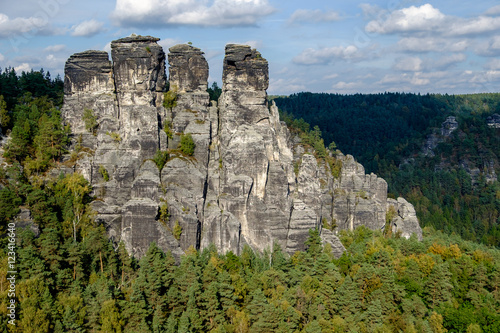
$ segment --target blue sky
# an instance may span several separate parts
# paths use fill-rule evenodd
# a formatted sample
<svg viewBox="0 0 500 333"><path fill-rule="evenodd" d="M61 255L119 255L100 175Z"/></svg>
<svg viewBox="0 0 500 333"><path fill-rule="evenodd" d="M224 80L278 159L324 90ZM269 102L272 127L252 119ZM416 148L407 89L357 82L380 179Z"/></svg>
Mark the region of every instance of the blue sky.
<svg viewBox="0 0 500 333"><path fill-rule="evenodd" d="M43 68L54 76L63 73L64 63L71 54L91 49L108 50L110 41L133 34L150 35L161 38L160 43L168 54L168 47L180 43L190 42L204 51L210 67L209 82L216 81L220 83L225 43L240 43L255 46L270 63L270 94L287 94L303 91L341 93L375 93L387 91L430 93L471 93L500 91L500 4L496 1L483 0L462 2L448 0L424 1L392 0L360 1L335 1L211 0L0 0L0 67L12 66L18 71Z"/></svg>

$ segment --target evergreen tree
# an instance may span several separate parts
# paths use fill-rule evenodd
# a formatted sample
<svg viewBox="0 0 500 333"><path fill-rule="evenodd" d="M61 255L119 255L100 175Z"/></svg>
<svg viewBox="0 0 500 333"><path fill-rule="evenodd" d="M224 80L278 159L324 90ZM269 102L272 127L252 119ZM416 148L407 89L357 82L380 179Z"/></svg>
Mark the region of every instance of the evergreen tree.
<svg viewBox="0 0 500 333"><path fill-rule="evenodd" d="M448 270L446 264L436 264L433 269L431 273L425 284L423 292L424 298L431 309L433 309L440 304L451 300L451 290L452 286L450 282L450 277L451 275Z"/></svg>

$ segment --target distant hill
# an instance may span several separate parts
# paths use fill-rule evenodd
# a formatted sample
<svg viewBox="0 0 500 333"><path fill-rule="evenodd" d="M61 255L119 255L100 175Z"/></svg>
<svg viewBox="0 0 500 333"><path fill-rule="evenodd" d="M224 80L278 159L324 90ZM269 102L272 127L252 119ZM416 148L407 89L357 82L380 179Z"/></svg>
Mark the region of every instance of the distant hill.
<svg viewBox="0 0 500 333"><path fill-rule="evenodd" d="M422 226L431 225L448 233L455 232L467 239L479 241L489 245L500 246L500 185L498 181L500 149L500 94L447 95L391 93L362 95L299 93L286 97L278 97L274 99L284 118L291 117L302 119L311 125L320 127L326 146L333 141L342 152L354 155L357 160L365 166L367 172L373 172L387 180L392 196L404 196L415 205Z"/></svg>

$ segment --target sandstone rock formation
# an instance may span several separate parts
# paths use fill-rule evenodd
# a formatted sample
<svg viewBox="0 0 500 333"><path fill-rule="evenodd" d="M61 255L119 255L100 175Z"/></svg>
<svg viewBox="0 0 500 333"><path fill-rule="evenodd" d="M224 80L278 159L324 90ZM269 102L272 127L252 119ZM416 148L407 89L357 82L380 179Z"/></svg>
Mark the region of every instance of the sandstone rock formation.
<svg viewBox="0 0 500 333"><path fill-rule="evenodd" d="M68 59L65 69L65 101L62 114L72 129L74 146L81 151L76 167L91 183L98 198L93 205L99 221L106 224L110 237L116 242L123 241L129 253L140 258L152 242L178 256L191 246L200 250L212 243L220 250L239 253L245 244L261 252L278 244L289 253L304 249L309 229L318 228L325 243L331 244L335 255L340 256L344 249L336 235L340 229L352 229L363 224L372 229L382 229L386 224L387 205L396 205L399 219L394 221L407 237L413 232L422 237L412 206L403 199L387 203L387 182L374 175L365 175L364 168L350 156L337 155L338 162L343 164L339 178L333 177L330 165L323 159L317 159L312 148L302 144L279 119L277 105L268 103L266 90L268 86L268 64L261 54L248 46L227 44L223 67L223 92L218 102L210 105L207 91L208 65L201 50L187 44L170 47L168 75L170 91L163 105L166 80L164 52L153 37L133 36L112 42L112 63L105 52L91 51L75 54ZM90 130L83 113L94 116L97 126ZM195 145L192 154L181 146L190 141Z"/></svg>
<svg viewBox="0 0 500 333"><path fill-rule="evenodd" d="M487 118L487 125L491 128L500 128L500 114L495 113Z"/></svg>
<svg viewBox="0 0 500 333"><path fill-rule="evenodd" d="M457 129L459 125L456 119L457 118L453 116L449 116L442 124L441 131L441 136L448 137Z"/></svg>

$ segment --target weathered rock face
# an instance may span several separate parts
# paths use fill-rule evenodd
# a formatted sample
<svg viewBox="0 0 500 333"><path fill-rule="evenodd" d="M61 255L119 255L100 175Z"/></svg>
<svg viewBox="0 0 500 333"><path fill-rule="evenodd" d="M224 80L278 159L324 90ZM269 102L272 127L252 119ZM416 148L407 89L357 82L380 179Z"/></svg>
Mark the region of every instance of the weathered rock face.
<svg viewBox="0 0 500 333"><path fill-rule="evenodd" d="M116 91L120 107L125 106L141 106L145 105L156 106L160 106L161 102L157 104L157 99L162 100L162 94L165 84L165 55L161 46L157 45L160 38L138 36L134 37L127 37L111 42L111 51L113 62L113 71L115 78Z"/></svg>
<svg viewBox="0 0 500 333"><path fill-rule="evenodd" d="M487 125L491 128L500 128L500 114L495 113L487 118Z"/></svg>
<svg viewBox="0 0 500 333"><path fill-rule="evenodd" d="M458 125L459 125L456 119L457 118L453 116L449 116L442 124L441 131L441 135L445 137L449 137L457 128L458 130Z"/></svg>
<svg viewBox="0 0 500 333"><path fill-rule="evenodd" d="M224 61L222 94L218 106L209 106L209 96L207 92L208 65L201 51L189 45L178 45L171 48L168 56L170 97L175 96L177 102L162 107L165 79L165 56L156 38L137 36L125 38L112 42L112 64L104 52L90 51L73 55L66 64L64 118L72 127L75 140L88 149L80 155L77 167L91 182L99 199L93 203L99 220L107 225L110 237L116 242L123 241L130 254L141 257L153 241L178 256L189 247L204 248L213 242L219 250L239 253L245 244L261 251L278 244L289 253L304 249L309 229L318 228L325 243L331 244L335 255L340 256L344 250L335 233L342 229L353 229L361 224L375 230L384 228L387 207L387 182L374 175L365 175L363 167L350 156L339 155L337 159L343 163L339 179L333 178L329 163L315 157L312 149L301 144L280 121L276 104L268 105L266 90L268 86L268 63L259 53L248 46L228 44ZM420 234L413 207L405 201L396 201L399 220L393 222L405 232ZM89 133L82 118L84 108L93 110L99 127L93 133ZM192 156L178 145L191 137L195 147ZM152 160L159 150L169 154L163 165Z"/></svg>
<svg viewBox="0 0 500 333"><path fill-rule="evenodd" d="M394 209L397 214L390 222L390 225L393 233L400 233L402 237L409 239L414 233L420 241L422 238L422 231L419 225L418 221L414 207L403 198L399 197L397 200L393 199L387 199L388 205L394 207Z"/></svg>

